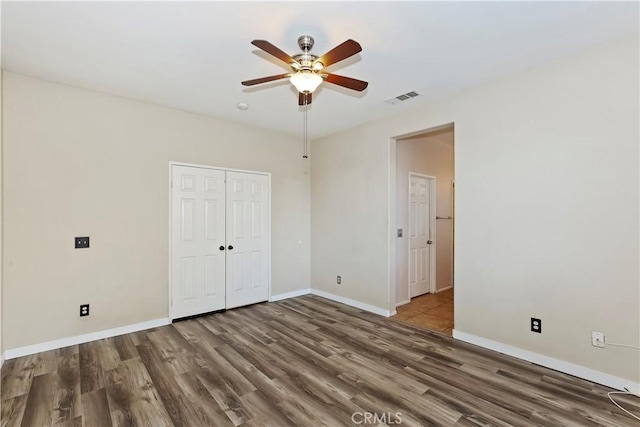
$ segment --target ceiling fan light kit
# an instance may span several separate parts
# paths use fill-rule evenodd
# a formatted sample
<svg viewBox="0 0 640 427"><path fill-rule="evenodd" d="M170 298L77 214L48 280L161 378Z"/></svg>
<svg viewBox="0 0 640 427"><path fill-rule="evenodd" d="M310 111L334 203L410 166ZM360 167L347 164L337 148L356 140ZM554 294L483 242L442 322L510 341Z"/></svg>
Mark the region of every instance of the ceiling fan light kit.
<svg viewBox="0 0 640 427"><path fill-rule="evenodd" d="M316 89L323 81L322 77L318 74L307 70L297 72L291 76L290 81L296 88L300 93L313 93Z"/></svg>
<svg viewBox="0 0 640 427"><path fill-rule="evenodd" d="M322 72L324 68L348 58L362 51L360 44L350 39L337 46L322 56L318 57L310 52L314 44L314 38L308 35L303 35L298 38L298 45L302 53L291 56L266 40L254 40L250 43L286 63L291 69L291 73L275 75L241 82L245 86L250 86L278 80L288 78L299 93L298 104L304 107L304 148L303 158L308 158L306 128L306 114L308 105L312 103L312 94L324 81L356 91L363 91L369 86L367 82L347 77Z"/></svg>

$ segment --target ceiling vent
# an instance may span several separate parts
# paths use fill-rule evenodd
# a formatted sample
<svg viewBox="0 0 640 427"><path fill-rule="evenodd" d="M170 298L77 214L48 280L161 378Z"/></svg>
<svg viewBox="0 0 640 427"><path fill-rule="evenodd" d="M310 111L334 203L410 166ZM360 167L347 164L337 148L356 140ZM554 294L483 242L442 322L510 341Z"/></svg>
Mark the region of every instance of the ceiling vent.
<svg viewBox="0 0 640 427"><path fill-rule="evenodd" d="M404 94L385 100L385 102L393 105L416 97L421 96L420 92L415 91L411 91Z"/></svg>

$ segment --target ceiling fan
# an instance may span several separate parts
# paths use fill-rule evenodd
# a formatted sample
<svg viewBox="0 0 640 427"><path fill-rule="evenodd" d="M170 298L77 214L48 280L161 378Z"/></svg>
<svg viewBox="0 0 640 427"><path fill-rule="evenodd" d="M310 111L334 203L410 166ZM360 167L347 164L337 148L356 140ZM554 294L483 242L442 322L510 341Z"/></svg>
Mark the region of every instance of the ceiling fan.
<svg viewBox="0 0 640 427"><path fill-rule="evenodd" d="M324 68L348 58L362 51L360 44L350 39L337 46L325 54L319 57L310 53L314 43L313 37L306 35L298 37L298 45L303 52L292 57L266 40L254 40L250 43L291 66L291 72L251 80L243 81L242 85L251 86L286 78L290 78L290 82L295 86L299 93L298 105L309 105L312 101L312 93L324 81L353 90L362 91L367 88L368 83L364 81L329 73L323 73Z"/></svg>

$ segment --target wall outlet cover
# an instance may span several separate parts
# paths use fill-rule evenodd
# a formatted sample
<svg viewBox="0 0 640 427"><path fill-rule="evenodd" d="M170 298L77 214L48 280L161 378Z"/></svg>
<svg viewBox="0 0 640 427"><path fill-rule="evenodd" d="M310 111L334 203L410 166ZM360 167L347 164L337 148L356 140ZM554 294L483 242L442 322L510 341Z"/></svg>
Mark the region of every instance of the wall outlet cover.
<svg viewBox="0 0 640 427"><path fill-rule="evenodd" d="M76 237L75 240L75 248L89 248L89 237Z"/></svg>
<svg viewBox="0 0 640 427"><path fill-rule="evenodd" d="M537 333L541 333L542 331L541 319L535 318L531 318L531 331Z"/></svg>
<svg viewBox="0 0 640 427"><path fill-rule="evenodd" d="M90 305L88 304L84 304L80 305L80 317L84 317L89 316L90 310Z"/></svg>

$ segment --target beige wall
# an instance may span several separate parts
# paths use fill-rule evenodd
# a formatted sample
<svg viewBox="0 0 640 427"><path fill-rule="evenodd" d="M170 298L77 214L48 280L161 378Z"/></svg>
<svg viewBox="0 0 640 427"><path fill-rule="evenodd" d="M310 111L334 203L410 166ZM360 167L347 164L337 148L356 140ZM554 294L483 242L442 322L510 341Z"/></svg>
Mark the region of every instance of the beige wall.
<svg viewBox="0 0 640 427"><path fill-rule="evenodd" d="M640 334L639 281L639 172L638 35L559 61L525 71L389 119L376 121L314 142L312 161L312 286L389 310L395 305L395 289L388 284L395 273L390 267L390 224L394 224L389 182L396 154L390 148L390 138L455 122L456 154L455 329L635 381L639 379L638 350L610 347L599 349L590 346L590 331L604 331L608 340L638 346ZM529 318L533 316L543 318L543 334L529 332ZM346 278L342 286L335 285L335 273Z"/></svg>
<svg viewBox="0 0 640 427"><path fill-rule="evenodd" d="M2 201L4 192L2 182L2 107L2 49L0 49L0 360L4 361L4 347L2 329L2 318L3 314L2 305L2 245L3 247L2 230L4 227L4 222L2 218ZM0 29L1 31L2 13L2 3L0 3ZM0 46L2 46L2 37L0 34Z"/></svg>
<svg viewBox="0 0 640 427"><path fill-rule="evenodd" d="M453 216L452 209L452 189L451 184L454 177L454 131L452 127L437 132L398 140L396 146L396 228L403 228L403 238L396 238L396 303L409 301L408 274L408 244L409 238L408 203L408 173L413 172L436 177L436 215L442 217ZM452 286L452 255L453 237L452 220L436 220L436 229L434 242L436 249L436 292Z"/></svg>
<svg viewBox="0 0 640 427"><path fill-rule="evenodd" d="M3 321L2 323L3 315L2 305L3 287L3 270L2 266L3 252L3 230L4 226L3 215L3 181L2 183L3 172L2 168L3 162L3 143L2 120L2 109L3 99L2 95L3 79L3 73L0 68L0 358L4 359L3 328Z"/></svg>
<svg viewBox="0 0 640 427"><path fill-rule="evenodd" d="M165 317L168 311L168 196L169 160L268 172L272 172L272 294L279 294L309 287L309 216L309 164L300 157L300 139L261 130L256 130L223 121L6 73L4 92L5 251L4 266L4 336L7 349ZM91 236L91 249L74 250L73 237ZM81 303L91 303L91 317L79 319L78 308Z"/></svg>

